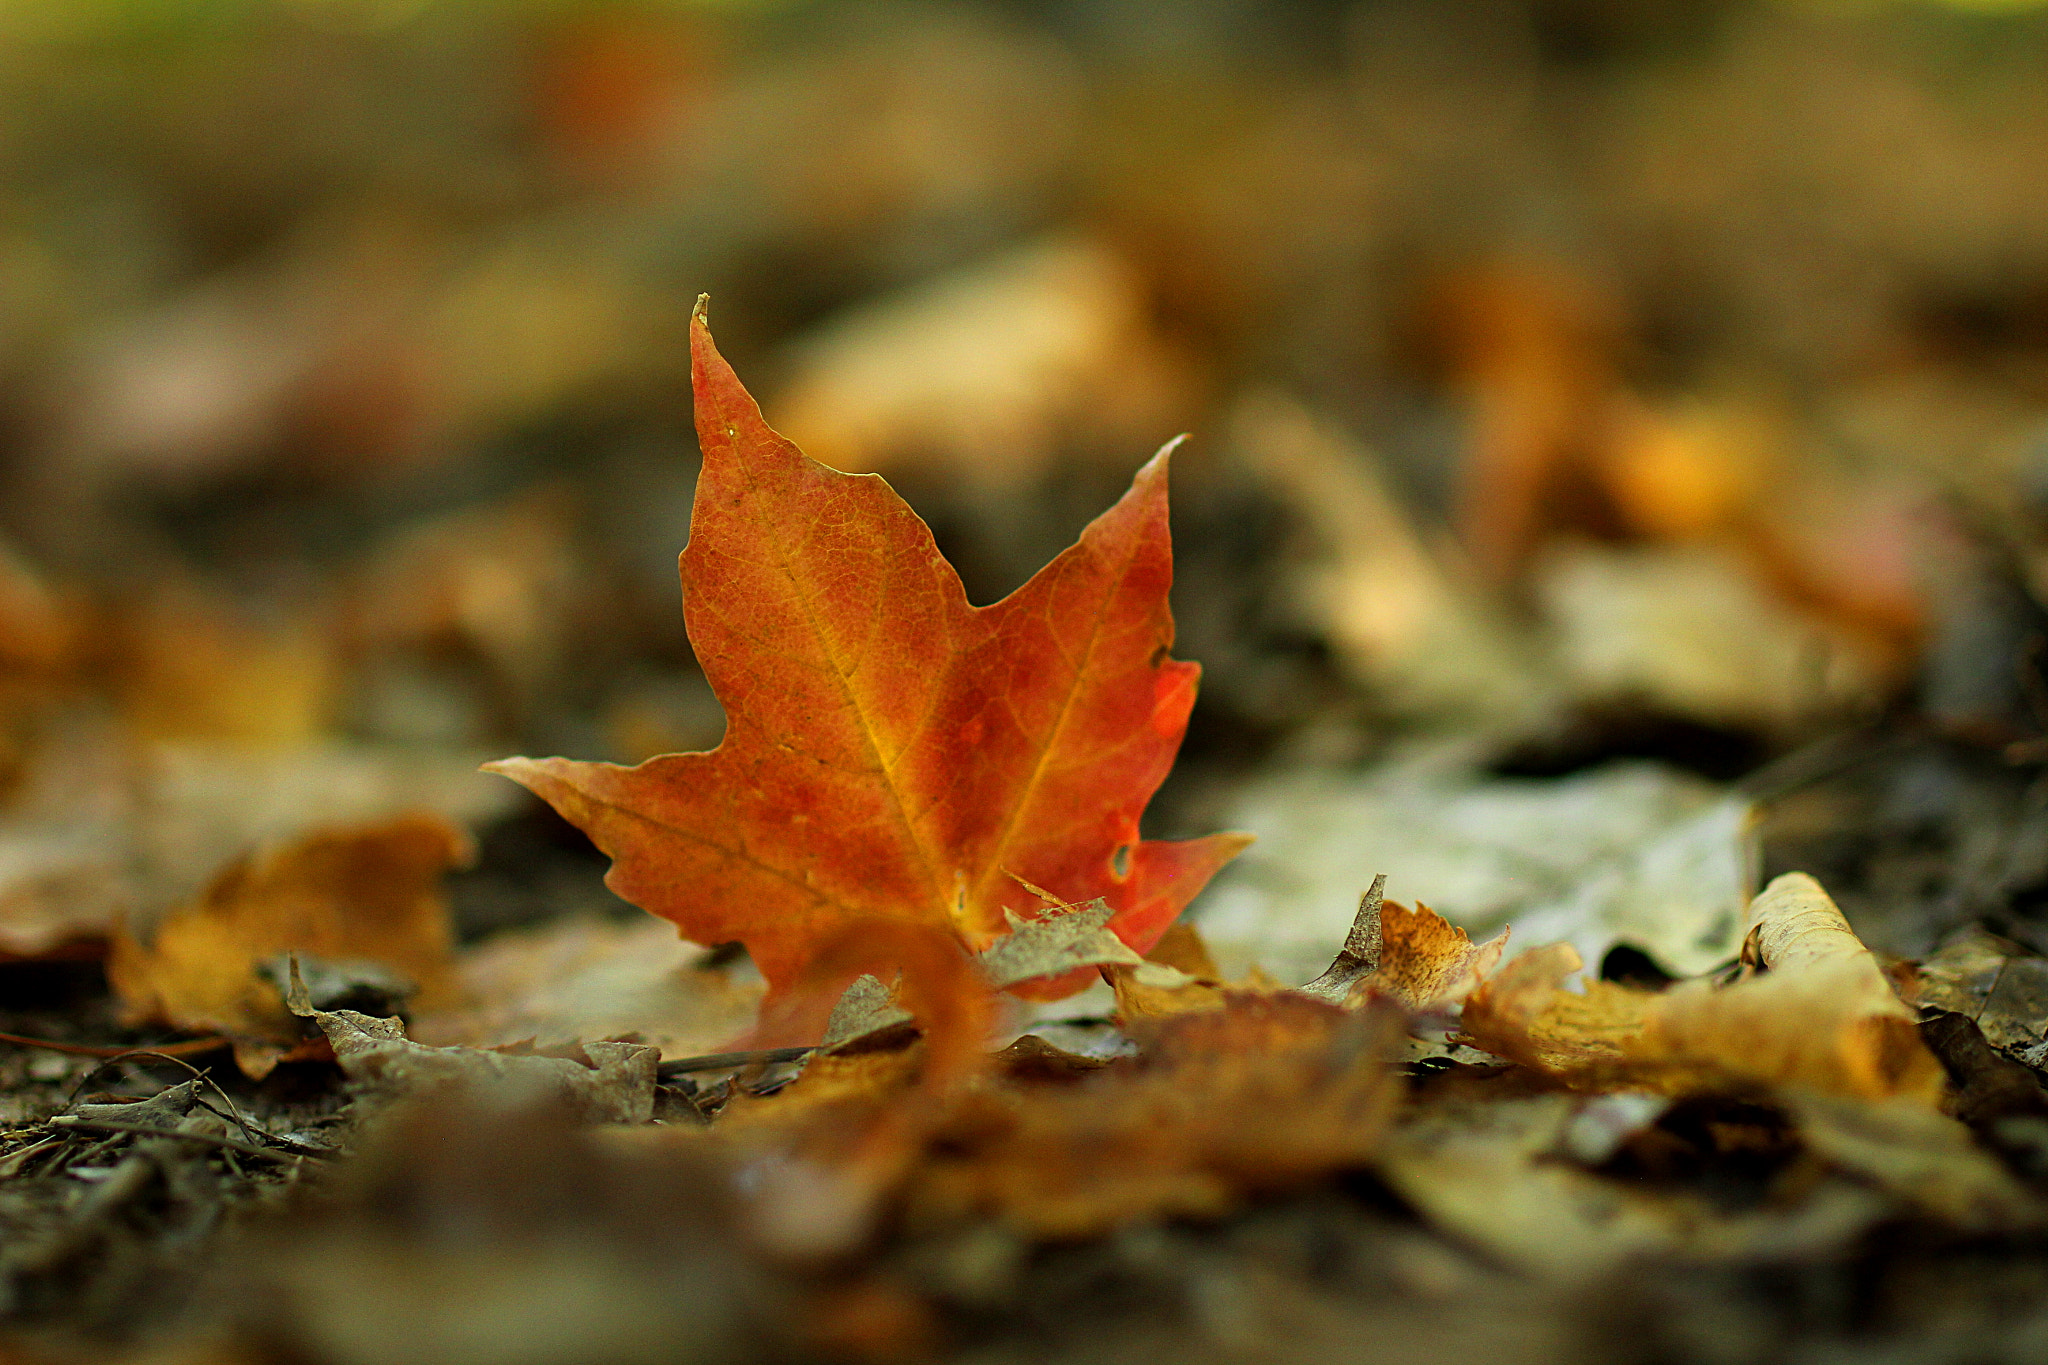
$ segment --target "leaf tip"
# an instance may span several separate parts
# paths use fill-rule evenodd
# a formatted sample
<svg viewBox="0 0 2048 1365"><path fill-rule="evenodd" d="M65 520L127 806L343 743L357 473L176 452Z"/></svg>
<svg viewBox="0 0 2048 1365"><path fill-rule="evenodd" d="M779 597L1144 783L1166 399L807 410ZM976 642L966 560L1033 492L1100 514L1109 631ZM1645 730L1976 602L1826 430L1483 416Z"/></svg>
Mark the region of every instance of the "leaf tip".
<svg viewBox="0 0 2048 1365"><path fill-rule="evenodd" d="M534 778L542 767L542 761L522 756L516 756L480 763L478 771L507 778L534 791Z"/></svg>

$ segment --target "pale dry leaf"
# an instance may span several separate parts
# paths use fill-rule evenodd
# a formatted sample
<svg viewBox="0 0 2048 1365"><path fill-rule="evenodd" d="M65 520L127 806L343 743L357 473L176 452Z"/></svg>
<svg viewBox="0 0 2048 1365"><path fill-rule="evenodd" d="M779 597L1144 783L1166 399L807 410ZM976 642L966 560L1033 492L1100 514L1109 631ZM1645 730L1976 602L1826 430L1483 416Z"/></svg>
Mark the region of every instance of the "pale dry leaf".
<svg viewBox="0 0 2048 1365"><path fill-rule="evenodd" d="M1710 724L1745 726L1785 725L1870 698L1884 682L1858 635L1800 610L1772 594L1749 561L1733 549L1713 544L1611 547L1571 543L1547 549L1536 562L1534 592L1555 632L1558 660L1573 694L1589 705L1629 701Z"/></svg>
<svg viewBox="0 0 2048 1365"><path fill-rule="evenodd" d="M530 928L504 932L460 951L456 959L457 999L447 1007L418 1011L411 1026L414 1038L433 1045L503 1046L529 1040L542 1049L632 1035L673 1057L715 1051L742 1034L754 1019L764 987L748 964L705 965L706 947L679 938L673 926L651 917L623 920L572 915Z"/></svg>
<svg viewBox="0 0 2048 1365"><path fill-rule="evenodd" d="M1678 1211L1623 1184L1600 1179L1568 1163L1547 1159L1561 1147L1575 1113L1574 1097L1554 1094L1500 1098L1446 1112L1426 1110L1403 1119L1390 1134L1376 1167L1392 1188L1435 1226L1483 1248L1521 1270L1545 1278L1582 1282L1596 1280L1630 1257L1672 1250L1678 1241Z"/></svg>
<svg viewBox="0 0 2048 1365"><path fill-rule="evenodd" d="M1375 972L1380 965L1383 942L1382 920L1386 874L1377 874L1361 900L1352 925L1336 958L1321 976L1299 988L1305 995L1341 1004L1359 982Z"/></svg>
<svg viewBox="0 0 2048 1365"><path fill-rule="evenodd" d="M1641 948L1675 976L1707 972L1735 955L1754 884L1753 807L1690 774L1649 764L1624 762L1558 779L1496 778L1478 769L1482 757L1470 743L1417 746L1364 773L1289 771L1247 785L1231 814L1232 823L1259 836L1204 898L1194 917L1226 975L1235 976L1255 961L1291 981L1307 981L1324 970L1351 923L1359 891L1378 871L1392 869L1391 892L1405 884L1431 889L1430 904L1474 936L1495 934L1509 922L1522 942L1571 941L1586 962L1597 964L1617 942Z"/></svg>
<svg viewBox="0 0 2048 1365"><path fill-rule="evenodd" d="M1897 1210L1894 1201L1850 1181L1824 1182L1793 1204L1733 1212L1688 1191L1613 1179L1582 1167L1585 1123L1596 1106L1625 1096L1582 1097L1556 1093L1531 1094L1495 1084L1464 1095L1424 1097L1413 1102L1387 1138L1376 1166L1387 1183L1437 1227L1537 1279L1562 1284L1594 1284L1645 1256L1764 1260L1827 1254ZM1632 1093L1621 1117L1626 1123L1642 1118L1644 1095Z"/></svg>
<svg viewBox="0 0 2048 1365"><path fill-rule="evenodd" d="M0 957L35 958L77 950L96 953L133 899L127 873L103 830L50 823L0 825Z"/></svg>

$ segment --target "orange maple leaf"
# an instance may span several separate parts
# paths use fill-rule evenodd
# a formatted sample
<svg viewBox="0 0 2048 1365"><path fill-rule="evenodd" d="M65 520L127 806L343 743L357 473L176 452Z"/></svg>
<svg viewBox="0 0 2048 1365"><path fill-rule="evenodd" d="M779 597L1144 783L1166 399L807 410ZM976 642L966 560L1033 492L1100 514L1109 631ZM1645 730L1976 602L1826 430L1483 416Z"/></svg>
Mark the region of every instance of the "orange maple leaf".
<svg viewBox="0 0 2048 1365"><path fill-rule="evenodd" d="M773 430L712 343L701 299L692 326L693 391L703 460L681 572L686 627L706 676L727 710L727 734L714 751L656 757L634 767L559 759L507 759L488 766L539 793L614 860L606 884L699 942L743 942L778 999L799 985L816 955L876 920L948 934L976 952L1007 931L1005 912L1039 913L1019 877L1075 903L1101 897L1113 908L1112 931L1139 952L1149 948L1212 875L1250 840L1235 833L1182 842L1140 841L1138 816L1171 767L1194 700L1199 665L1173 660L1166 450L1145 465L1124 497L1024 586L993 606L974 608L923 522L878 475L847 475L813 461ZM1089 975L1040 986L1039 995L1072 993Z"/></svg>

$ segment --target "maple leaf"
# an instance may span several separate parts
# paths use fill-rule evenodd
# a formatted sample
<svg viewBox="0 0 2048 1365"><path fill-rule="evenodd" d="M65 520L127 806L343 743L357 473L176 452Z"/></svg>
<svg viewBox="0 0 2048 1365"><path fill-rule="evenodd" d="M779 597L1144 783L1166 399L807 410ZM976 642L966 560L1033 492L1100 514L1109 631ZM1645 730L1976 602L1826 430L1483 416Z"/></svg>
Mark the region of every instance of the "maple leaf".
<svg viewBox="0 0 2048 1365"><path fill-rule="evenodd" d="M974 607L922 521L878 475L847 475L813 461L771 428L712 342L701 299L692 326L693 391L703 460L681 572L686 627L706 677L727 709L727 734L714 751L656 757L635 767L560 759L510 759L487 765L544 797L614 859L606 884L699 942L743 942L769 983L771 1002L793 990L820 949L877 920L947 933L977 952L1007 931L1006 911L1036 914L1019 878L1075 903L1104 899L1117 937L1142 953L1249 836L1227 833L1184 842L1140 841L1138 817L1171 766L1194 701L1199 665L1172 660L1166 450L1142 467L1126 495L1023 587L990 607ZM1093 974L1083 973L1035 992L1069 994Z"/></svg>

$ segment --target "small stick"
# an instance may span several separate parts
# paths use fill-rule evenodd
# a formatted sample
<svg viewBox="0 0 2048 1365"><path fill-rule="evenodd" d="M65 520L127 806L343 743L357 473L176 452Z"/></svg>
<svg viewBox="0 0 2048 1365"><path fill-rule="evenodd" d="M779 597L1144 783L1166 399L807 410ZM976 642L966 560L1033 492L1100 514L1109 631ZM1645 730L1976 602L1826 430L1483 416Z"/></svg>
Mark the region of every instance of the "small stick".
<svg viewBox="0 0 2048 1365"><path fill-rule="evenodd" d="M39 1048L56 1052L107 1059L133 1054L136 1048L68 1043L0 1031L0 1042ZM229 1040L221 1035L163 1045L149 1050L159 1056L177 1057L213 1051L229 1046Z"/></svg>
<svg viewBox="0 0 2048 1365"><path fill-rule="evenodd" d="M102 1119L82 1119L60 1114L47 1121L49 1126L61 1129L77 1129L141 1135L197 1142L275 1159L283 1159L289 1156L312 1156L324 1159L328 1154L294 1144L290 1151L270 1148L228 1137L196 1132L160 1128L149 1125Z"/></svg>
<svg viewBox="0 0 2048 1365"><path fill-rule="evenodd" d="M671 1076L697 1072L737 1069L748 1066L797 1061L815 1051L813 1047L802 1046L760 1050L719 1053L661 1061L657 1069L657 1075Z"/></svg>

